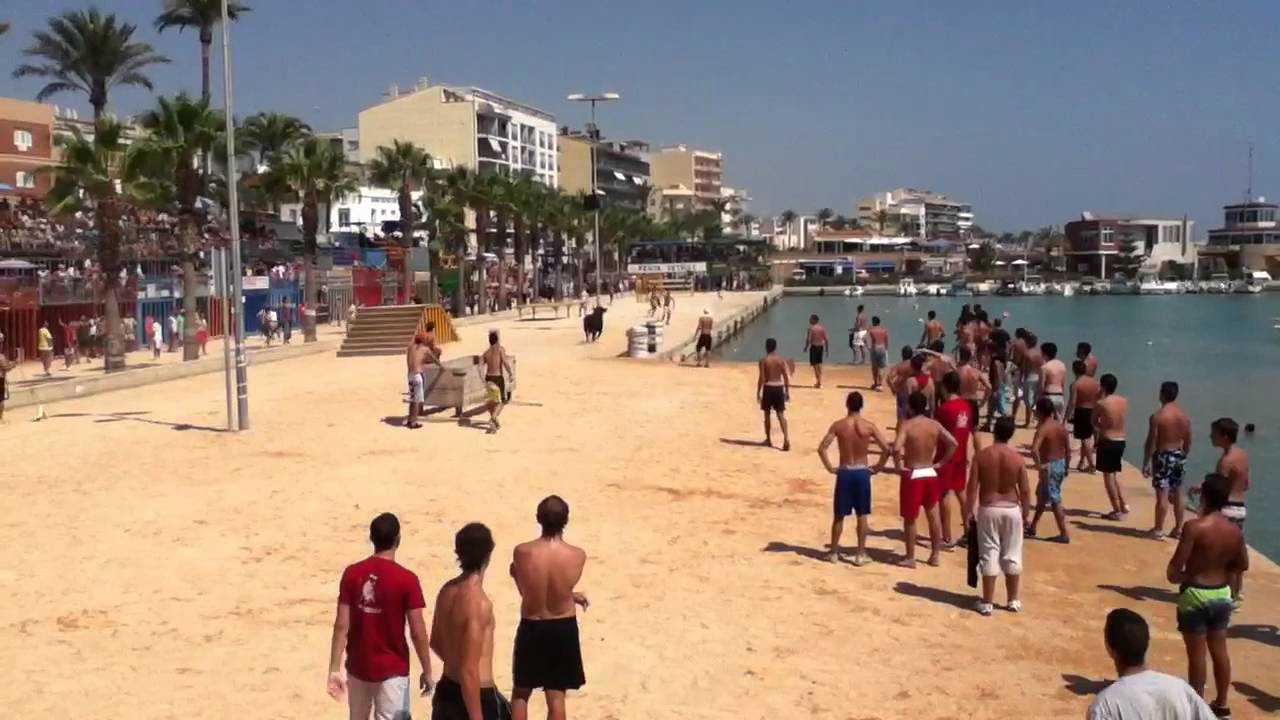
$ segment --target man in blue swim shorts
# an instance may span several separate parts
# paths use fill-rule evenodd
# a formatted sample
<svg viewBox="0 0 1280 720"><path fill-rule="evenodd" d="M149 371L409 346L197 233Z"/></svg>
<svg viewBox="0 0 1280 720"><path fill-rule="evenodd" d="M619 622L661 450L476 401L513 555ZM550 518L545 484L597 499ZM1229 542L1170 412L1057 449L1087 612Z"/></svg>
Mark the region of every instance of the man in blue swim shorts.
<svg viewBox="0 0 1280 720"><path fill-rule="evenodd" d="M1150 418L1144 453L1143 476L1151 479L1155 494L1154 524L1149 534L1154 539L1164 539L1164 527L1169 505L1173 504L1174 526L1170 536L1176 539L1180 533L1184 518L1185 506L1182 485L1185 463L1191 444L1191 423L1188 416L1177 403L1179 388L1176 382L1166 381L1161 384L1159 395L1161 406Z"/></svg>
<svg viewBox="0 0 1280 720"><path fill-rule="evenodd" d="M1066 426L1058 419L1052 398L1041 396L1035 407L1038 423L1036 433L1030 445L1034 463L1039 469L1039 481L1036 488L1036 506L1034 514L1026 530L1027 537L1035 537L1038 524L1047 506L1051 509L1060 533L1053 541L1064 543L1070 543L1068 528L1062 504L1062 485L1067 477L1070 441Z"/></svg>
<svg viewBox="0 0 1280 720"><path fill-rule="evenodd" d="M854 566L862 566L870 560L866 552L866 541L868 530L867 516L871 513L871 475L884 469L890 450L879 428L859 415L863 405L863 396L858 392L850 392L846 400L847 415L832 424L818 447L818 454L826 470L836 477L830 549L828 561L835 562L843 559L839 545L843 529L844 518L852 514L857 515L857 550L852 561ZM874 443L880 450L879 462L873 467L868 464L868 449ZM832 464L827 452L832 443L838 441L839 467Z"/></svg>

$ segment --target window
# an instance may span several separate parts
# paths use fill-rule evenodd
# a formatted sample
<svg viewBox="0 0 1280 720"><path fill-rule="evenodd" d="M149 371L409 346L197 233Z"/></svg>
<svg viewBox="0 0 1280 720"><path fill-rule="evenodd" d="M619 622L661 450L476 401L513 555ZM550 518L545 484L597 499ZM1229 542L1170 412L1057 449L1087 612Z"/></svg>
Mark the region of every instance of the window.
<svg viewBox="0 0 1280 720"><path fill-rule="evenodd" d="M338 211L338 226L347 226L351 224L350 209L348 208L340 208Z"/></svg>
<svg viewBox="0 0 1280 720"><path fill-rule="evenodd" d="M28 152L34 144L34 140L30 131L26 130L15 130L13 134L13 142L19 152Z"/></svg>
<svg viewBox="0 0 1280 720"><path fill-rule="evenodd" d="M34 173L18 171L15 177L15 183L18 188L32 189L36 187L35 182L35 177Z"/></svg>

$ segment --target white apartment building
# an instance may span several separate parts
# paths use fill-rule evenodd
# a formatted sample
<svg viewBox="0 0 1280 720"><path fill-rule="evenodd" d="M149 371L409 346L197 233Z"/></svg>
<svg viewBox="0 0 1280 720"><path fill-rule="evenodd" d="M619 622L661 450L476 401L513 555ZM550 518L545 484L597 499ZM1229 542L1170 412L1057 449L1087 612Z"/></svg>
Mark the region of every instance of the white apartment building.
<svg viewBox="0 0 1280 720"><path fill-rule="evenodd" d="M855 204L855 214L860 224L878 230L877 213L882 210L887 213L886 231L890 225L899 229L901 234L928 240L967 238L974 223L974 215L971 205L929 190L903 187L889 191L877 193L858 200Z"/></svg>
<svg viewBox="0 0 1280 720"><path fill-rule="evenodd" d="M398 193L389 189L362 185L355 193L342 197L329 208L329 229L333 232L347 231L352 232L368 231L380 233L383 222L400 220ZM281 219L301 225L302 204L298 203L286 203L281 206ZM421 192L414 192L412 196L415 202L420 198Z"/></svg>
<svg viewBox="0 0 1280 720"><path fill-rule="evenodd" d="M382 102L359 113L356 144L360 160L365 163L375 155L379 146L389 146L393 140L412 141L449 167L462 166L484 173L513 174L526 171L549 187L558 187L557 126L553 114L477 87L440 85L421 79L412 91L403 94L393 85Z"/></svg>

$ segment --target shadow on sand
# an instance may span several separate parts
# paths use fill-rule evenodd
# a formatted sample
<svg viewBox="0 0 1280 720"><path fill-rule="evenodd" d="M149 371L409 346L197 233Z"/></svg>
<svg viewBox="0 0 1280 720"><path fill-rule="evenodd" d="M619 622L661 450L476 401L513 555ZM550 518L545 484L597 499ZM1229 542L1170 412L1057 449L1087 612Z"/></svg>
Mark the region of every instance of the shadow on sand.
<svg viewBox="0 0 1280 720"><path fill-rule="evenodd" d="M1232 683L1236 691L1261 710L1268 713L1275 713L1280 711L1280 697L1269 693L1248 683L1236 681Z"/></svg>
<svg viewBox="0 0 1280 720"><path fill-rule="evenodd" d="M1099 584L1098 589L1110 590L1132 600L1141 601L1149 601L1175 603L1179 594L1169 589L1146 586L1137 586L1127 587L1109 584Z"/></svg>
<svg viewBox="0 0 1280 720"><path fill-rule="evenodd" d="M791 544L779 541L772 541L762 548L762 552L775 553L792 553L815 561L828 562L828 553L826 549ZM867 555L875 562L888 564L896 561L899 557L890 551L880 548L866 548ZM852 556L856 551L856 546L849 546L841 545L838 549L842 555ZM853 564L847 559L841 559L846 564Z"/></svg>
<svg viewBox="0 0 1280 720"><path fill-rule="evenodd" d="M1065 689L1078 696L1089 696L1098 694L1112 684L1112 680L1093 680L1080 675L1063 673L1062 677L1065 683Z"/></svg>
<svg viewBox="0 0 1280 720"><path fill-rule="evenodd" d="M1087 531L1104 533L1133 538L1147 540L1151 540L1146 530L1130 527L1114 525L1108 525L1075 521L1073 523L1076 527Z"/></svg>
<svg viewBox="0 0 1280 720"><path fill-rule="evenodd" d="M179 431L197 430L205 432L220 433L227 432L226 428L198 425L187 423L178 423L144 418L138 416L149 414L149 411L134 411L132 412L97 413L63 413L50 415L45 419L80 418L86 417L95 418L95 424L101 424L130 421L166 427Z"/></svg>
<svg viewBox="0 0 1280 720"><path fill-rule="evenodd" d="M761 448L762 449L771 447L760 440L751 440L732 438L720 437L719 441L725 444L730 445L745 447Z"/></svg>
<svg viewBox="0 0 1280 720"><path fill-rule="evenodd" d="M1231 625L1226 632L1228 638L1239 639L1246 639L1275 647L1280 647L1280 627L1273 625L1251 624Z"/></svg>
<svg viewBox="0 0 1280 720"><path fill-rule="evenodd" d="M900 594L923 599L938 603L945 604L964 610L973 610L975 599L974 595L963 594L943 589L923 586L908 582L902 581L895 584L894 590Z"/></svg>

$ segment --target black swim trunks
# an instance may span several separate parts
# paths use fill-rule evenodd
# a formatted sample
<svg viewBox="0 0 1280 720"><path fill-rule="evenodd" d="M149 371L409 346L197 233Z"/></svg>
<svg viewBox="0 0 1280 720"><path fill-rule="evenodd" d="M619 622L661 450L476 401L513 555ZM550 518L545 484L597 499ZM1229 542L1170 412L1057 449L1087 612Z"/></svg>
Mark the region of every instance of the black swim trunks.
<svg viewBox="0 0 1280 720"><path fill-rule="evenodd" d="M810 346L809 351L809 361L811 365L819 365L823 363L825 352L825 346Z"/></svg>
<svg viewBox="0 0 1280 720"><path fill-rule="evenodd" d="M576 617L544 620L521 619L514 643L513 670L514 687L524 689L535 689L562 690L577 689L586 684L580 647L579 631Z"/></svg>
<svg viewBox="0 0 1280 720"><path fill-rule="evenodd" d="M696 352L705 350L710 351L712 348L712 336L708 333L703 333L699 335L696 346Z"/></svg>
<svg viewBox="0 0 1280 720"><path fill-rule="evenodd" d="M432 720L468 720L469 716L467 711L460 684L447 677L442 677L436 687L432 701ZM482 713L483 720L510 720L511 716L510 704L504 696L493 687L480 689Z"/></svg>
<svg viewBox="0 0 1280 720"><path fill-rule="evenodd" d="M1122 440L1114 440L1100 437L1097 442L1096 463L1097 469L1102 472L1120 472L1122 468L1123 454L1127 443Z"/></svg>
<svg viewBox="0 0 1280 720"><path fill-rule="evenodd" d="M1094 431L1092 426L1093 408L1075 407L1072 420L1073 426L1073 436L1079 440L1086 440L1093 437Z"/></svg>
<svg viewBox="0 0 1280 720"><path fill-rule="evenodd" d="M785 387L776 385L764 385L761 400L761 409L766 412L772 410L780 413L785 411L786 399Z"/></svg>

